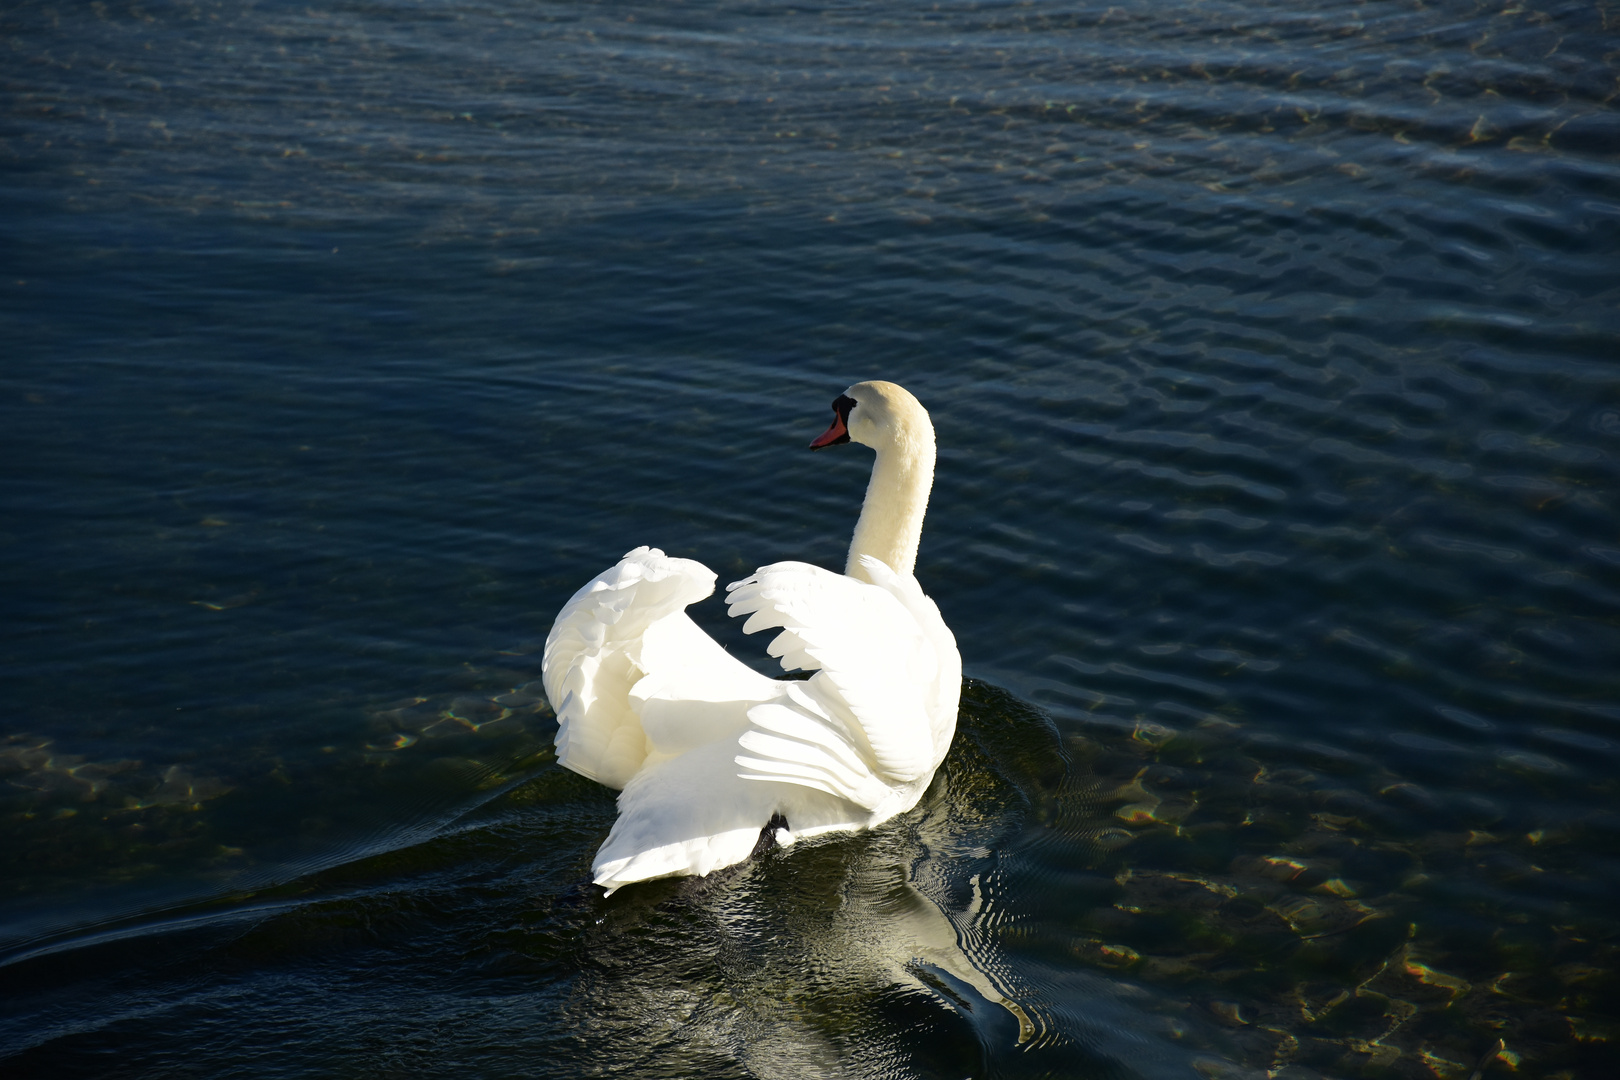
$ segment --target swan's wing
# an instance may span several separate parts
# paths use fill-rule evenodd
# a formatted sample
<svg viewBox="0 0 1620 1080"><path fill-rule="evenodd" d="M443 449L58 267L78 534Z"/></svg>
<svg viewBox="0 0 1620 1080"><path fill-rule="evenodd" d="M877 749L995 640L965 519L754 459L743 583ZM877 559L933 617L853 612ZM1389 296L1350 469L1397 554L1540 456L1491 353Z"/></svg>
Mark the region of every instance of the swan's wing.
<svg viewBox="0 0 1620 1080"><path fill-rule="evenodd" d="M558 614L544 648L543 685L560 721L555 743L560 764L613 788L623 788L643 762L649 747L630 692L649 674L643 662L643 640L650 628L673 617L690 627L690 633L703 634L684 614L684 608L712 593L716 575L696 561L667 557L659 550L641 546L578 590ZM655 650L677 657L688 634L678 625L665 632L654 631Z"/></svg>
<svg viewBox="0 0 1620 1080"><path fill-rule="evenodd" d="M924 776L936 766L938 757L929 709L939 674L939 657L927 631L899 599L883 588L803 563L785 562L763 567L752 576L729 587L728 603L732 615L748 614L743 631L750 633L770 626L783 629L768 649L785 667L818 670L809 691L826 705L857 749L868 751L876 775L889 782L908 782ZM785 774L774 778L799 784Z"/></svg>
<svg viewBox="0 0 1620 1080"><path fill-rule="evenodd" d="M893 796L893 788L875 774L872 766L849 736L848 727L836 719L837 710L824 707L803 684L786 683L780 700L757 705L748 712L749 728L738 737L738 746L744 751L733 759L743 780L787 783L822 792L871 812Z"/></svg>
<svg viewBox="0 0 1620 1080"><path fill-rule="evenodd" d="M868 817L840 799L806 787L754 783L740 775L733 761L739 750L739 739L730 736L671 757L654 756L625 787L618 800L619 817L593 861L593 879L610 892L630 882L687 874L700 875L746 860L775 816L781 815L790 831L777 833L778 842L789 844L800 834L860 827Z"/></svg>

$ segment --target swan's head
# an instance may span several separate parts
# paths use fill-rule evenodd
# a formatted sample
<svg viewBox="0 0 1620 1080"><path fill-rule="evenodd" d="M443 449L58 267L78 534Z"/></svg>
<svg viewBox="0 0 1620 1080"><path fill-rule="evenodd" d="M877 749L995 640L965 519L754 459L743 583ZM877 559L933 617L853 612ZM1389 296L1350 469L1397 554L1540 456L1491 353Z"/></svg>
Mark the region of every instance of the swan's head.
<svg viewBox="0 0 1620 1080"><path fill-rule="evenodd" d="M854 384L833 402L834 421L827 431L809 445L813 450L852 441L881 450L900 445L923 441L932 446L933 430L927 414L915 397L899 385L885 381L868 381Z"/></svg>

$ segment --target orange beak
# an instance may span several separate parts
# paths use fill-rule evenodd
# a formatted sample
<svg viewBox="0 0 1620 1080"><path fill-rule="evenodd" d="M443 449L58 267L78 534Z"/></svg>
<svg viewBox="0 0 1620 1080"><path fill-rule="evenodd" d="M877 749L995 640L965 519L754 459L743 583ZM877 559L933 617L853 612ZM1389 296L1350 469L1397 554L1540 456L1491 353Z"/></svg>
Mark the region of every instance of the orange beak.
<svg viewBox="0 0 1620 1080"><path fill-rule="evenodd" d="M850 441L843 416L836 416L828 430L808 445L810 449L814 450Z"/></svg>
<svg viewBox="0 0 1620 1080"><path fill-rule="evenodd" d="M848 412L857 404L854 400L841 394L832 404L835 418L829 429L809 444L809 449L816 450L829 446L850 442L847 426Z"/></svg>

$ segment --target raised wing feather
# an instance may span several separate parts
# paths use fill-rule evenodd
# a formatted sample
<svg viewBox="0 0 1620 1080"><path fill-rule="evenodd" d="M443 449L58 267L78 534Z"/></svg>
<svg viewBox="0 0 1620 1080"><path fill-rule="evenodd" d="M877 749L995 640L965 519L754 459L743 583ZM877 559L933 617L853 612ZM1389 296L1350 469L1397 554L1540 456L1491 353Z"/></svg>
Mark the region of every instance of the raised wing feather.
<svg viewBox="0 0 1620 1080"><path fill-rule="evenodd" d="M651 626L672 618L690 623L683 608L712 594L716 575L697 561L666 557L659 549L639 547L577 591L559 613L546 642L543 661L543 685L560 721L556 741L559 763L613 788L623 788L647 757L648 742L632 703L631 690L648 675L643 660L643 637ZM651 637L656 642L680 635L683 627L672 627Z"/></svg>
<svg viewBox="0 0 1620 1080"><path fill-rule="evenodd" d="M752 576L728 587L731 615L748 614L745 633L776 626L783 630L769 645L770 654L781 658L784 669L816 670L809 692L830 707L857 751L868 753L877 775L890 782L907 782L924 776L938 764L930 707L940 671L938 653L927 631L904 603L884 588L803 563L785 562L763 567ZM805 753L799 764L813 768L822 764L814 753ZM808 777L791 778L784 769L779 779L803 784Z"/></svg>

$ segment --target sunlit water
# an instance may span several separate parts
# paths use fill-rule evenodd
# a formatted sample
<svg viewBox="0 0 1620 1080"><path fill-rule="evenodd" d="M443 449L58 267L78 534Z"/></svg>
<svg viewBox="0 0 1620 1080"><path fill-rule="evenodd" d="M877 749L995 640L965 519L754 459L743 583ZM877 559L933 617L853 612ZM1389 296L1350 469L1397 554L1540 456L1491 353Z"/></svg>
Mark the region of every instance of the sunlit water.
<svg viewBox="0 0 1620 1080"><path fill-rule="evenodd" d="M1586 2L603 4L372 2L11 4L0 15L0 391L4 714L0 722L0 1070L9 1076L930 1076L1425 1078L1611 1076L1620 1037L1620 673L1620 114L1620 9ZM923 804L877 833L813 841L708 879L633 886L604 901L588 867L614 816L612 793L555 765L538 652L561 601L631 546L654 543L734 578L783 557L841 566L870 459L861 448L806 454L844 386L874 376L906 384L934 414L942 456L917 574L955 629L968 675L957 745ZM767 662L713 600L693 613L736 654Z"/></svg>

